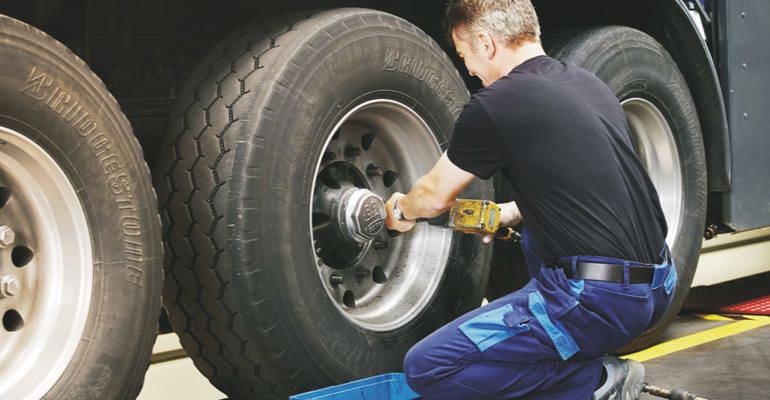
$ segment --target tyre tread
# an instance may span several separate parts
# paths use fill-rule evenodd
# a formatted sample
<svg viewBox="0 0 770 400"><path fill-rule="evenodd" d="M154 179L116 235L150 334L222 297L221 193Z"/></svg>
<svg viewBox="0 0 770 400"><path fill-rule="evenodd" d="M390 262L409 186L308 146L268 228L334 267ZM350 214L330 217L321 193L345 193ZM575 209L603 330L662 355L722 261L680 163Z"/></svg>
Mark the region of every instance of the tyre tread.
<svg viewBox="0 0 770 400"><path fill-rule="evenodd" d="M178 119L168 148L170 163L155 181L163 194L161 208L164 221L164 239L169 256L167 260L165 302L172 318L172 324L197 368L219 389L229 394L252 398L263 393L278 394L278 380L262 367L269 359L278 360L287 353L288 347L274 348L265 358L261 350L256 352L242 335L247 329L243 316L227 304L231 301L230 280L221 275L220 260L226 250L215 238L226 236L217 233L222 227L223 214L217 210L216 204L220 204L232 151L228 134L239 121L233 110L239 103L253 100L256 94L247 89L246 80L258 78L265 67L264 58L280 46L280 37L293 30L295 24L311 15L299 13L263 25L257 23L245 26L218 43L206 56L187 81L177 104L182 106L172 112L172 118ZM175 196L180 196L187 211L181 214L170 209ZM182 150L182 146L193 146L196 157L188 166L182 156L190 153ZM267 336L276 324L258 324L262 335ZM222 377L243 377L242 385L234 386ZM256 307L268 300L258 293L251 296ZM190 182L180 186L176 176L187 173ZM211 115L220 111L227 119L215 120ZM198 193L206 199L193 201ZM227 90L225 86L237 89L237 94ZM192 114L202 113L197 120L193 120Z"/></svg>
<svg viewBox="0 0 770 400"><path fill-rule="evenodd" d="M237 108L253 103L264 94L248 90L248 81L267 77L275 63L286 58L281 50L320 53L310 40L292 49L297 30L323 32L331 41L358 27L366 27L374 18L382 25L423 38L424 44L443 56L443 61L454 71L457 82L463 82L449 58L437 44L417 28L396 17L380 13L361 13L362 9L343 9L328 11L311 11L292 14L263 24L255 23L238 30L220 42L207 54L188 80L171 115L173 119L156 171L156 182L160 195L166 247L166 283L164 298L172 324L188 354L201 372L220 390L235 398L285 398L285 391L303 387L317 379L298 367L304 363L293 351L288 338L280 331L274 306L263 288L265 275L256 255L249 253L248 243L244 243L243 275L247 277L253 289L250 294L256 320L251 321L233 305L235 293L229 273L226 245L216 238L225 238L223 198L234 156L232 127L240 121L234 115L244 115ZM269 150L273 140L281 138L256 136L249 139ZM346 28L333 31L324 27L332 17ZM266 114L279 108L280 104L266 103L262 108ZM277 90L290 91L289 83L276 80ZM198 193L205 198L206 210L194 198ZM211 117L225 108L227 120ZM242 208L243 213L265 212L252 208ZM289 57L291 67L304 67ZM331 13L320 20L312 18L322 13ZM279 191L283 183L270 182ZM195 159L185 159L192 153ZM237 86L239 93L231 93Z"/></svg>

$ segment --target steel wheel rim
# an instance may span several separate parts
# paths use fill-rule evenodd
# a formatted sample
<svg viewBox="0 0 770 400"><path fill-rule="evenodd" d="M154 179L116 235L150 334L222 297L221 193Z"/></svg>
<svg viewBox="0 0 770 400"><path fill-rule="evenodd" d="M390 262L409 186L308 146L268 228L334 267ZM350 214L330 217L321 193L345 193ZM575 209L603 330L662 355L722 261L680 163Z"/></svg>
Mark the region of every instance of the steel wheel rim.
<svg viewBox="0 0 770 400"><path fill-rule="evenodd" d="M340 266L329 262L321 245L329 235L328 228L319 228L325 221L319 221L319 195L328 185L322 177L329 166L336 163L353 166L359 175L340 185L366 188L386 199L395 191L406 192L416 180L431 168L442 152L433 132L421 117L410 108L399 102L386 99L376 99L361 104L345 114L328 135L315 168L310 211L311 244L316 254L316 266L319 277L329 298L342 315L358 327L375 332L393 331L406 325L424 310L436 291L448 260L452 236L450 230L419 223L411 232L393 238L383 231L375 241L362 244L356 261ZM380 174L367 174L369 164L380 168ZM355 155L357 151L347 152L346 147L358 147L361 154Z"/></svg>
<svg viewBox="0 0 770 400"><path fill-rule="evenodd" d="M659 195L660 203L668 225L668 230L666 241L672 249L677 245L676 241L682 225L681 220L684 208L684 195L682 166L675 137L671 128L663 113L650 101L640 98L628 98L622 103L639 159L647 171Z"/></svg>
<svg viewBox="0 0 770 400"><path fill-rule="evenodd" d="M27 399L41 399L55 384L71 360L82 337L90 307L93 267L91 242L86 218L76 192L63 171L45 150L19 133L0 126L0 186L8 194L7 201L0 210L0 223L14 230L15 240L10 246L0 249L0 273L14 276L22 284L18 294L0 299L0 311L4 318L0 333L0 398ZM15 310L15 324L9 324L6 318L10 310Z"/></svg>

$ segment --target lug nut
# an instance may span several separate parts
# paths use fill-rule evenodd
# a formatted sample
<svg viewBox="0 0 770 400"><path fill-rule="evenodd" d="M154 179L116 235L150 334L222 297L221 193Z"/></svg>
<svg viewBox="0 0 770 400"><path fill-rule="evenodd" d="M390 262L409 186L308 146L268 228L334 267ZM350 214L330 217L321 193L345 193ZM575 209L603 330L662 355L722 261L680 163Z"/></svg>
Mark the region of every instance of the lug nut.
<svg viewBox="0 0 770 400"><path fill-rule="evenodd" d="M372 245L376 250L380 250L385 249L388 247L388 243L386 241L380 240L375 240Z"/></svg>
<svg viewBox="0 0 770 400"><path fill-rule="evenodd" d="M338 274L332 274L329 279L330 279L330 283L332 286L336 286L340 285L344 283L344 277Z"/></svg>
<svg viewBox="0 0 770 400"><path fill-rule="evenodd" d="M15 238L15 234L13 230L9 227L3 224L0 228L0 248L4 248L10 245L14 242Z"/></svg>
<svg viewBox="0 0 770 400"><path fill-rule="evenodd" d="M17 278L10 275L5 275L0 280L0 297L8 297L15 296L19 292L21 288L21 284Z"/></svg>
<svg viewBox="0 0 770 400"><path fill-rule="evenodd" d="M347 146L344 151L345 157L349 158L353 158L358 156L363 152L360 148L352 146Z"/></svg>
<svg viewBox="0 0 770 400"><path fill-rule="evenodd" d="M335 159L336 158L336 154L335 153L331 151L327 151L323 156L322 158L322 162L329 162Z"/></svg>
<svg viewBox="0 0 770 400"><path fill-rule="evenodd" d="M355 274L357 278L361 279L369 277L371 274L372 273L368 270L362 267L360 267L356 269Z"/></svg>
<svg viewBox="0 0 770 400"><path fill-rule="evenodd" d="M380 167L376 166L372 164L369 164L366 169L366 173L368 177L372 178L373 177L381 176L383 173L383 169Z"/></svg>

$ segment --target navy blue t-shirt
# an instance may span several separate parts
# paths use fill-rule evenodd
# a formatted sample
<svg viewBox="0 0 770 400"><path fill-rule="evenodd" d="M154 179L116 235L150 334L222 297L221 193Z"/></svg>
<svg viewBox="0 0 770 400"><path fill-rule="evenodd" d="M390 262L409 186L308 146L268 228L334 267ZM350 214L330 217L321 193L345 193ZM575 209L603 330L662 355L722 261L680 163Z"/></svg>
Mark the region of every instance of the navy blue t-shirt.
<svg viewBox="0 0 770 400"><path fill-rule="evenodd" d="M636 155L622 108L612 91L594 75L575 66L567 65L547 56L538 56L525 61L499 80L475 94L464 108L456 124L447 155L455 165L483 179L488 179L500 170L512 183L515 200L522 214L525 227L533 239L535 253L548 264L561 256L578 255L606 256L647 263L658 263L667 228L656 190Z"/></svg>

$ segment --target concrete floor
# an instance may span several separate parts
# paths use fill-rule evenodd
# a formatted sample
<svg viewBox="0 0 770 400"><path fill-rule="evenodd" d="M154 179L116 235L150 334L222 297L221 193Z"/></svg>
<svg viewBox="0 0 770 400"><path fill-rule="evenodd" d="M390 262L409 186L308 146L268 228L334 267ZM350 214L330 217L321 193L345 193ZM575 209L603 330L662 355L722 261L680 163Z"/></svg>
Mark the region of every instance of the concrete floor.
<svg viewBox="0 0 770 400"><path fill-rule="evenodd" d="M737 315L734 320L708 320L696 315L684 315L679 317L666 334L666 344L676 343L671 350L715 337L720 338L644 361L647 374L647 381L654 385L672 389L677 388L696 393L708 399L762 400L770 399L770 317L750 317L746 320ZM657 398L644 394L640 400L649 400ZM739 333L730 334L739 329L750 328Z"/></svg>
<svg viewBox="0 0 770 400"><path fill-rule="evenodd" d="M770 317L741 320L740 316L725 318L694 313L717 309L729 304L770 294L770 246L770 228L722 236L704 243L696 275L690 297L684 307L692 312L680 315L661 338L659 344L629 357L641 360L646 368L648 382L661 387L684 389L704 396L710 400L770 400ZM178 399L183 400L219 400L227 397L214 388L195 368L190 359L186 357L175 334L160 334L154 350L153 359L138 400ZM640 400L652 400L657 398L643 394Z"/></svg>
<svg viewBox="0 0 770 400"><path fill-rule="evenodd" d="M659 344L643 351L627 356L642 361L647 373L647 381L654 385L671 389L682 389L699 394L708 399L761 400L770 399L770 317L719 316L695 314L685 314L678 317L661 339ZM178 357L180 348L173 333L159 337L159 348L156 354L172 355L166 359L157 356L147 375L144 389L139 396L140 400L179 399L190 400L218 400L226 397L210 385L194 367L189 359ZM658 398L644 394L639 400L652 400Z"/></svg>

